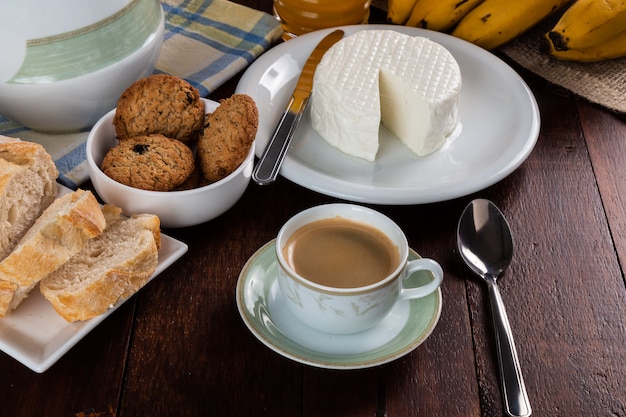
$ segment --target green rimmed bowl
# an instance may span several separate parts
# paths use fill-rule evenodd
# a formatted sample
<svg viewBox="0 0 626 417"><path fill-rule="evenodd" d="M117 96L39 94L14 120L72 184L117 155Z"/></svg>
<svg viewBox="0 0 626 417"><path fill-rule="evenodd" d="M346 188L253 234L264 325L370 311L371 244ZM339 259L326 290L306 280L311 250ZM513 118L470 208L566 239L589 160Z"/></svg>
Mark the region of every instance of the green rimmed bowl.
<svg viewBox="0 0 626 417"><path fill-rule="evenodd" d="M0 68L0 114L32 129L48 132L69 132L89 129L105 114L115 107L120 94L136 80L151 74L159 54L164 35L164 14L159 0L86 0L82 1L62 0L51 2L44 0L7 0L0 3L0 54L3 62Z"/></svg>

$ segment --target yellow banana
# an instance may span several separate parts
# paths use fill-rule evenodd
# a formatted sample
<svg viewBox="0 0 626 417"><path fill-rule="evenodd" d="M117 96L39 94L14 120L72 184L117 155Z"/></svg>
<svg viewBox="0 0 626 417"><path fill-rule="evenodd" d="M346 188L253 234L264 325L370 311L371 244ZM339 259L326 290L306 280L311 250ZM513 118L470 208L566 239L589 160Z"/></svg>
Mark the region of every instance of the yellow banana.
<svg viewBox="0 0 626 417"><path fill-rule="evenodd" d="M535 25L549 15L567 4L571 0L485 0L465 16L451 33L452 35L474 43L486 49L493 49L513 39Z"/></svg>
<svg viewBox="0 0 626 417"><path fill-rule="evenodd" d="M578 0L567 9L552 30L547 33L547 37L556 50L575 49L581 49L600 44L611 39L626 29L626 0Z"/></svg>
<svg viewBox="0 0 626 417"><path fill-rule="evenodd" d="M447 31L456 25L467 13L484 1L482 0L418 0L406 24L408 26L419 27L439 31Z"/></svg>
<svg viewBox="0 0 626 417"><path fill-rule="evenodd" d="M404 24L409 17L414 6L418 0L388 0L388 5L387 19L390 23L399 24Z"/></svg>
<svg viewBox="0 0 626 417"><path fill-rule="evenodd" d="M611 39L605 42L585 48L577 49L569 49L561 51L552 49L549 51L550 55L562 60L585 62L593 62L610 59L622 57L626 56L626 29Z"/></svg>

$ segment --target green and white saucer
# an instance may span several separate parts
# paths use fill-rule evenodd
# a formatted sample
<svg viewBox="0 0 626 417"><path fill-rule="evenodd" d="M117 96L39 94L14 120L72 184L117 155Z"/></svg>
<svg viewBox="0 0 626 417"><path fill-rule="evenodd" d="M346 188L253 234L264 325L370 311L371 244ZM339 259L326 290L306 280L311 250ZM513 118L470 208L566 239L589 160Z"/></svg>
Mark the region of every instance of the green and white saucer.
<svg viewBox="0 0 626 417"><path fill-rule="evenodd" d="M322 368L335 369L356 369L377 366L397 359L409 353L422 344L435 328L441 314L442 298L440 289L424 298L398 301L389 314L379 324L368 330L356 334L346 335L338 335L319 332L301 323L290 314L281 294L277 280L277 264L275 254L275 240L272 240L259 249L247 262L240 273L236 290L236 301L242 319L253 335L269 348L281 355L300 363ZM417 272L410 278L417 281L430 279L426 272ZM409 259L419 258L418 254L411 249Z"/></svg>

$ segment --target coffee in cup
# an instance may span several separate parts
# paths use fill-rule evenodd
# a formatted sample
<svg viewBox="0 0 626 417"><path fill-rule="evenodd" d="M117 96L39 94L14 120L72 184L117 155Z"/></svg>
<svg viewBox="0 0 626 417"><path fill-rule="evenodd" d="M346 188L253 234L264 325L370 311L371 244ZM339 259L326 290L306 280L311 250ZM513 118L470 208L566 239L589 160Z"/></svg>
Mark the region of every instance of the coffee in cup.
<svg viewBox="0 0 626 417"><path fill-rule="evenodd" d="M392 220L377 211L354 204L328 204L311 208L300 213L288 220L278 233L276 244L276 254L278 261L278 283L289 310L302 322L319 331L338 334L356 333L374 326L384 318L398 300L424 297L437 290L443 280L443 272L438 263L430 259L421 259L408 260L409 248L404 233ZM415 287L405 287L408 278L415 272L426 270L433 279L426 284Z"/></svg>
<svg viewBox="0 0 626 417"><path fill-rule="evenodd" d="M297 274L313 282L324 286L340 288L352 288L368 286L382 280L392 273L399 262L399 251L397 246L381 231L365 223L354 221L348 218L335 217L315 221L305 225L293 233L287 241L283 251L286 261Z"/></svg>

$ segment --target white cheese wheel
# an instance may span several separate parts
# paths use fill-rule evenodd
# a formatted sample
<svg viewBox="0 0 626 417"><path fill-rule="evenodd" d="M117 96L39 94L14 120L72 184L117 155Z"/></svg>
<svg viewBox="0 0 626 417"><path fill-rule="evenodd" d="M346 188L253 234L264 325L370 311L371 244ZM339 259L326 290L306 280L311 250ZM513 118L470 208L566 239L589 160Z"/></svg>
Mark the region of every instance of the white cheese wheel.
<svg viewBox="0 0 626 417"><path fill-rule="evenodd" d="M461 75L459 66L451 54L441 45L423 37L415 37L388 30L363 30L341 40L325 53L315 72L311 102L311 112L312 126L329 144L350 155L371 161L375 160L379 145L379 128L381 123L418 156L428 155L442 147L446 140L458 136L461 128L457 107L461 88Z"/></svg>

